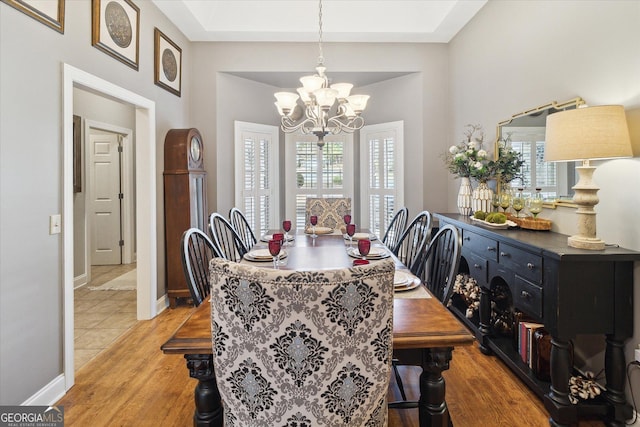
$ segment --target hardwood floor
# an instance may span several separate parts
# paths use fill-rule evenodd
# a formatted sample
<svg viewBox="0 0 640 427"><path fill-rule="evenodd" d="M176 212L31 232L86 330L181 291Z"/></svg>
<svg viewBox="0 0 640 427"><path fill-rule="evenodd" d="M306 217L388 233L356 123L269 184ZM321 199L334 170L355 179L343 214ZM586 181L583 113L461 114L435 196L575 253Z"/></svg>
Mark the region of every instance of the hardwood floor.
<svg viewBox="0 0 640 427"><path fill-rule="evenodd" d="M109 348L99 354L76 372L76 383L57 404L64 406L66 426L173 426L193 426L193 392L197 381L189 377L184 358L176 355L164 355L159 349L189 314L193 308L181 306L175 309L167 309L153 320L141 321L125 333ZM447 386L447 400L455 427L498 426L539 427L548 425L548 416L541 401L527 388L496 358L482 355L476 345L455 349L450 369L444 373ZM389 427L417 427L417 409L406 410L390 410ZM418 369L405 366L403 376L409 397L416 395L417 383L407 370ZM393 400L398 398L397 388L392 382L389 398ZM598 422L581 422L580 427L604 426Z"/></svg>

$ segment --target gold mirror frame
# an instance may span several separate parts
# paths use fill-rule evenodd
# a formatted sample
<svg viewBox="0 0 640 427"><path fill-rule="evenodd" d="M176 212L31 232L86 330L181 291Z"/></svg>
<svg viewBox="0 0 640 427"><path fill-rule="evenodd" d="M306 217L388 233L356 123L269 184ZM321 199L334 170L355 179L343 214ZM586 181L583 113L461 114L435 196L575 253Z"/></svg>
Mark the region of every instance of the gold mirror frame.
<svg viewBox="0 0 640 427"><path fill-rule="evenodd" d="M497 148L499 142L502 137L502 127L513 122L515 119L539 113L548 110L553 110L560 111L571 107L576 108L582 105L585 105L585 101L580 96L560 103L555 101L515 114L509 119L497 123L495 147ZM553 201L545 201L542 207L555 209L559 206L577 208L577 205L571 200L557 199ZM495 151L497 154L497 149Z"/></svg>

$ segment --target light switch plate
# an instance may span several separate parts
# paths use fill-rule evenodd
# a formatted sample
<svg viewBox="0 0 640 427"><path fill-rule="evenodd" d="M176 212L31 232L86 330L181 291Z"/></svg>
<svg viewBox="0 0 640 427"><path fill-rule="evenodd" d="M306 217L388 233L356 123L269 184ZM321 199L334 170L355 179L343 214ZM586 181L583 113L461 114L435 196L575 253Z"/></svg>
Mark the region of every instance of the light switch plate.
<svg viewBox="0 0 640 427"><path fill-rule="evenodd" d="M59 214L53 214L55 215L50 215L50 227L49 231L50 235L57 234L61 233L61 215Z"/></svg>

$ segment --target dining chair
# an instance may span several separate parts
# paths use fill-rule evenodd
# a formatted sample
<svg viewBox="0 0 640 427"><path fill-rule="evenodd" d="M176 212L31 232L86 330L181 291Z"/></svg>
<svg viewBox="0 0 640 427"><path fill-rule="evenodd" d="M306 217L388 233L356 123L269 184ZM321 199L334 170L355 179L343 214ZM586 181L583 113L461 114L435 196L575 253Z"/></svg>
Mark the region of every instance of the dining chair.
<svg viewBox="0 0 640 427"><path fill-rule="evenodd" d="M440 229L429 243L423 258L425 263L420 279L433 294L437 298L446 306L452 295L453 285L459 266L461 255L462 242L459 230L451 224L447 224ZM388 407L401 409L414 408L418 405L418 401L408 401L398 367L402 362L394 357L392 364L394 374L401 397L400 401L390 403Z"/></svg>
<svg viewBox="0 0 640 427"><path fill-rule="evenodd" d="M315 214L318 218L317 225L334 229L338 229L344 225L344 216L351 213L351 197L329 197L323 198L307 197L305 208L305 224L309 224L309 217Z"/></svg>
<svg viewBox="0 0 640 427"><path fill-rule="evenodd" d="M215 258L210 262L211 284L211 318L213 361L217 385L223 404L224 426L316 426L387 426L387 393L390 380L393 330L393 281L395 266L390 259L368 265L342 269L306 271L277 270L235 263Z"/></svg>
<svg viewBox="0 0 640 427"><path fill-rule="evenodd" d="M459 230L450 223L440 228L429 244L425 254L425 265L421 276L420 277L422 281L433 294L446 306L451 298L453 291L453 284L460 264L462 242Z"/></svg>
<svg viewBox="0 0 640 427"><path fill-rule="evenodd" d="M229 260L229 261L240 262L248 250L230 222L225 217L215 211L209 218L209 231L213 241L222 255L222 258Z"/></svg>
<svg viewBox="0 0 640 427"><path fill-rule="evenodd" d="M389 249L393 251L397 246L404 231L406 227L408 216L408 208L402 207L395 214L386 230L382 240L382 243L386 245Z"/></svg>
<svg viewBox="0 0 640 427"><path fill-rule="evenodd" d="M222 256L207 234L197 228L190 228L183 233L181 240L181 257L184 272L193 303L196 307L200 305L205 298L210 294L209 273L209 262L212 258Z"/></svg>
<svg viewBox="0 0 640 427"><path fill-rule="evenodd" d="M257 242L255 235L247 219L241 210L235 207L230 210L229 215L229 219L233 227L240 237L247 250L250 250Z"/></svg>
<svg viewBox="0 0 640 427"><path fill-rule="evenodd" d="M402 234L395 249L392 251L403 264L415 275L420 277L423 269L424 252L430 240L432 223L432 217L430 212L423 211L418 214L407 227Z"/></svg>

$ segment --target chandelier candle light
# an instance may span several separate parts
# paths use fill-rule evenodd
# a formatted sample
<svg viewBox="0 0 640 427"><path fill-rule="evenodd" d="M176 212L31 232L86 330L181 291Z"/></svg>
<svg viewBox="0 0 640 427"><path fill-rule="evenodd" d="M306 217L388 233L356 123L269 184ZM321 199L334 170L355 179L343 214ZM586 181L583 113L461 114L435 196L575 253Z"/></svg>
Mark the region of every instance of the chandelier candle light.
<svg viewBox="0 0 640 427"><path fill-rule="evenodd" d="M324 145L324 136L344 132L351 133L361 128L365 124L361 114L366 107L369 95L349 95L353 85L349 83L341 83L329 84L329 79L325 73L324 60L322 46L322 1L319 0L319 55L316 70L317 74L301 77L300 81L303 86L297 89L298 94L290 92L278 92L274 94L277 100L275 104L281 117L281 128L284 132L291 133L299 130L306 134L315 134L318 139L317 144L321 149ZM302 118L298 110L298 98L304 105L304 118Z"/></svg>
<svg viewBox="0 0 640 427"><path fill-rule="evenodd" d="M619 104L612 106L596 106L558 112L548 116L546 126L545 161L583 161L582 166L576 167L580 179L573 188L575 192L573 200L578 206L578 234L568 238L568 245L577 248L596 250L604 250L605 242L596 237L596 214L594 207L599 201L597 194L599 189L592 179L595 167L590 165L590 160L631 157L632 153L631 143L624 110Z"/></svg>

